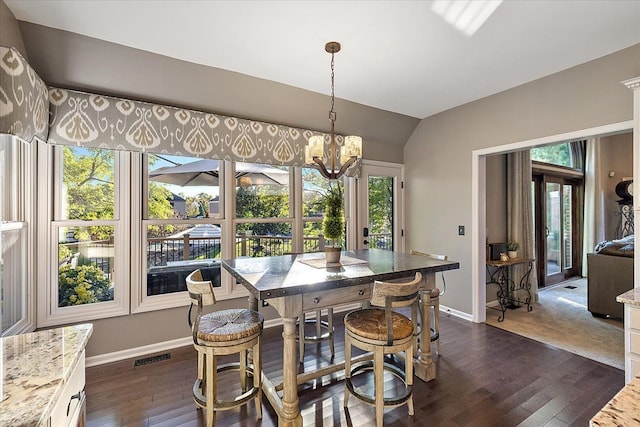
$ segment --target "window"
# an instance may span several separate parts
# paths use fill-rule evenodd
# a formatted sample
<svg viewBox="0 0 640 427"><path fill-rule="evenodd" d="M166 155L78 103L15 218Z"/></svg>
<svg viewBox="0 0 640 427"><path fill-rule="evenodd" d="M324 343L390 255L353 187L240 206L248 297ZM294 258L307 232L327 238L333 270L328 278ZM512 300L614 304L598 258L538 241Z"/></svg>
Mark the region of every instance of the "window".
<svg viewBox="0 0 640 427"><path fill-rule="evenodd" d="M53 178L50 183L51 191L43 194L52 194L53 215L48 221L48 233L51 237L50 252L41 252L45 257L54 254L49 260L51 267L41 278L40 283L51 283L56 285L44 289L48 299L41 306L40 325L58 324L63 322L93 319L128 313L129 264L127 231L129 224L127 190L122 188L127 179L121 179L126 170L120 166L125 162L129 154L105 149L66 147L43 147L47 159L52 162ZM43 207L42 212L50 210Z"/></svg>
<svg viewBox="0 0 640 427"><path fill-rule="evenodd" d="M575 141L571 142L565 142L539 147L532 148L530 151L532 161L540 162L573 169L582 170L584 162L583 157L585 141Z"/></svg>
<svg viewBox="0 0 640 427"><path fill-rule="evenodd" d="M223 211L220 204L220 184L223 180L223 162L217 160L165 155L143 155L143 160L146 178L143 185L144 202L143 215L143 242L145 258L142 263L143 267L142 281L143 287L141 302L150 297L172 294L186 290L185 277L196 268L200 268L206 280L211 280L215 287L219 287L221 274L219 260L221 256L223 232L219 219L223 218ZM165 302L176 298L164 298Z"/></svg>
<svg viewBox="0 0 640 427"><path fill-rule="evenodd" d="M31 187L27 185L26 177L31 175L30 155L33 146L3 134L0 138L0 286L2 327L0 335L10 335L31 330L34 326L32 302L27 299L31 291L31 277L29 273L31 261L29 240L32 230L30 226Z"/></svg>
<svg viewBox="0 0 640 427"><path fill-rule="evenodd" d="M322 222L324 211L321 201L329 182L314 169L225 161L192 157L55 146L39 143L41 169L49 172L42 174L40 208L43 215L41 235L48 236L48 243L38 250L38 256L48 260L48 267L37 271L42 288L38 299L39 327L188 305L185 277L197 267L220 290L216 293L221 299L243 297L247 291L221 270L220 259L243 256L258 257L298 252L315 252L323 250Z"/></svg>

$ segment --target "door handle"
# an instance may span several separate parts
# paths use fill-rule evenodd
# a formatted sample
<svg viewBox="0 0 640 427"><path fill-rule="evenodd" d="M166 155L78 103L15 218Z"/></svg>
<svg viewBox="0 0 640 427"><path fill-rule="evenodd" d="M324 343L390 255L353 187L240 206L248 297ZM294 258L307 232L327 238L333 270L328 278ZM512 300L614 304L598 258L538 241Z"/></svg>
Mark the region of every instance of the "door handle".
<svg viewBox="0 0 640 427"><path fill-rule="evenodd" d="M368 245L369 243L369 241L365 239L364 241L363 239L363 244Z"/></svg>
<svg viewBox="0 0 640 427"><path fill-rule="evenodd" d="M550 233L549 230L549 228L547 227L545 227L545 237L548 237Z"/></svg>

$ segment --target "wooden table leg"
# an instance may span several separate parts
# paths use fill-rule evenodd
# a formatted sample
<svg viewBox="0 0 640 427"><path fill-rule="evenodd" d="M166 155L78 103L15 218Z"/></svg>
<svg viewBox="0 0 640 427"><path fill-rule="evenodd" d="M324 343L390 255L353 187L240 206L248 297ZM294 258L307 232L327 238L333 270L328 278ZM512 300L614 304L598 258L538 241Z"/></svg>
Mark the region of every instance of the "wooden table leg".
<svg viewBox="0 0 640 427"><path fill-rule="evenodd" d="M259 303L258 299L251 295L248 298L248 307L250 310L259 311L258 306L259 308ZM248 363L251 364L253 363L253 347L251 347L248 351Z"/></svg>
<svg viewBox="0 0 640 427"><path fill-rule="evenodd" d="M431 357L431 343L430 302L430 298L428 294L421 294L420 299L420 308L422 315L422 324L420 336L420 344L416 359L414 359L414 370L417 377L426 382L435 379L436 375L436 370ZM423 286L426 290L435 287L435 273L423 273L424 282Z"/></svg>
<svg viewBox="0 0 640 427"><path fill-rule="evenodd" d="M283 397L282 402L283 408L282 415L279 419L279 426L302 427L302 418L300 412L298 395L297 390L297 369L296 346L296 317L286 317L281 320L283 320L283 339L284 343L283 350Z"/></svg>

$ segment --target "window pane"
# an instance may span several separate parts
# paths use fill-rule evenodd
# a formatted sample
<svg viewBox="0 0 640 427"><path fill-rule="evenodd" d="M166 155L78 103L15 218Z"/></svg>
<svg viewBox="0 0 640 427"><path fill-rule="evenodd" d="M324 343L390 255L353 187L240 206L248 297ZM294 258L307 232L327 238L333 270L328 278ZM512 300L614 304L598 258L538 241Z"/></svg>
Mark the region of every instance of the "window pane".
<svg viewBox="0 0 640 427"><path fill-rule="evenodd" d="M185 280L187 275L196 269L201 269L204 280L211 280L215 288L220 286L220 266L219 262L221 246L221 229L218 225L210 224L200 224L196 225L175 223L171 225L147 225L147 296L156 295L183 291L187 290Z"/></svg>
<svg viewBox="0 0 640 427"><path fill-rule="evenodd" d="M289 203L289 167L247 163L236 163L236 218L286 218L290 216Z"/></svg>
<svg viewBox="0 0 640 427"><path fill-rule="evenodd" d="M114 275L114 226L78 226L76 227L59 227L58 232L59 237L58 248L59 275L58 280L58 306L60 307L110 301L114 299L113 291L114 287L113 279Z"/></svg>
<svg viewBox="0 0 640 427"><path fill-rule="evenodd" d="M2 223L0 226L0 243L1 247L0 256L0 295L1 299L0 303L2 316L2 332L4 332L9 328L24 318L25 314L25 293L27 280L26 273L26 268L27 254L26 250L27 240L27 229L25 224L15 224Z"/></svg>
<svg viewBox="0 0 640 427"><path fill-rule="evenodd" d="M369 227L370 225L369 236L370 248L393 250L393 177L387 176L369 176Z"/></svg>
<svg viewBox="0 0 640 427"><path fill-rule="evenodd" d="M147 155L148 184L147 217L151 219L190 218L221 218L220 212L219 199L220 164L219 160L165 155Z"/></svg>
<svg viewBox="0 0 640 427"><path fill-rule="evenodd" d="M247 256L251 257L274 256L281 255L292 252L291 223L244 223L237 225L236 244L236 256Z"/></svg>
<svg viewBox="0 0 640 427"><path fill-rule="evenodd" d="M322 235L323 231L322 225L322 221L321 220L317 221L304 221L303 250L306 254L306 252L318 252L324 250L325 241Z"/></svg>
<svg viewBox="0 0 640 427"><path fill-rule="evenodd" d="M114 164L114 154L112 150L91 149L71 147L63 147L62 172L63 181L62 190L62 206L61 219L89 220L106 219L113 219L115 203L114 175L115 169Z"/></svg>
<svg viewBox="0 0 640 427"><path fill-rule="evenodd" d="M572 241L573 232L572 225L572 185L565 184L563 188L563 235L564 263L563 267L565 270L573 268L572 256L573 250Z"/></svg>
<svg viewBox="0 0 640 427"><path fill-rule="evenodd" d="M324 208L322 199L329 187L329 180L323 177L317 169L311 168L302 168L303 194L303 217L323 217L324 213Z"/></svg>
<svg viewBox="0 0 640 427"><path fill-rule="evenodd" d="M562 166L574 167L570 151L569 143L561 143L559 144L550 145L542 147L532 148L530 152L531 154L531 160Z"/></svg>

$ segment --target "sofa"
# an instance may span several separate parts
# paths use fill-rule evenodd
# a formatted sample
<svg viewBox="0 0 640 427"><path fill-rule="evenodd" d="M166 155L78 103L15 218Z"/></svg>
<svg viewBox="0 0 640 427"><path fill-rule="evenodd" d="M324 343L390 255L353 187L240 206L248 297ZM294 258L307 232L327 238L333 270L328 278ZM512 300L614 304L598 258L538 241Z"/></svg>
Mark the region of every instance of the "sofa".
<svg viewBox="0 0 640 427"><path fill-rule="evenodd" d="M587 254L587 300L589 312L596 317L610 317L624 319L624 305L616 301L616 297L634 287L634 262L633 257L634 249L634 235L621 239L602 242L597 245L593 253Z"/></svg>

